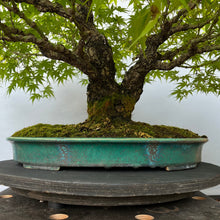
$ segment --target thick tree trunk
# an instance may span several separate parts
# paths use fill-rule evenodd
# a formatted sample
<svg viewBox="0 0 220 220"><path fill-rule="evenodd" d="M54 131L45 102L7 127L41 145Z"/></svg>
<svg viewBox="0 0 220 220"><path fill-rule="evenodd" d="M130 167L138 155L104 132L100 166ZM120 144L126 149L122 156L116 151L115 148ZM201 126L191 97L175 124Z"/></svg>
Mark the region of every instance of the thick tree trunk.
<svg viewBox="0 0 220 220"><path fill-rule="evenodd" d="M99 121L108 119L109 120L113 121L114 120L127 120L127 121L131 120L131 115L134 108L136 102L134 98L131 96L124 94L120 86L114 80L108 81L104 80L101 78L93 80L90 80L87 90L88 112L89 120Z"/></svg>

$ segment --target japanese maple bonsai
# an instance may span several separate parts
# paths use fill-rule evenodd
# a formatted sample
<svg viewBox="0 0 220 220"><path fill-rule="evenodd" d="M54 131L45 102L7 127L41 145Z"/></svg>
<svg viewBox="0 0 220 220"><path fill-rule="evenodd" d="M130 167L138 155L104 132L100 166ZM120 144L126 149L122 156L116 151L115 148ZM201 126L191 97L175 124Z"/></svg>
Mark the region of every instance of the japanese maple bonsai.
<svg viewBox="0 0 220 220"><path fill-rule="evenodd" d="M168 81L176 82L176 89L171 93L179 100L194 92L199 92L220 94L219 84L220 80L217 74L219 70L219 53L220 49L219 18L220 9L217 1L181 0L148 1L140 0L136 1L132 0L124 2L105 0L65 0L56 1L44 0L1 0L0 5L0 58L1 80L8 83L8 94L19 87L29 94L32 101L53 96L51 82L62 83L80 74L82 83L87 83L88 120L78 125L58 126L53 127L51 132L44 133L46 125L37 125L37 129L30 128L14 135L17 136L61 136L74 137L78 136L97 137L196 137L199 136L186 130L163 126L153 126L141 123L136 123L131 120L132 112L143 91L143 86L157 78L164 78ZM186 69L180 72L180 68Z"/></svg>

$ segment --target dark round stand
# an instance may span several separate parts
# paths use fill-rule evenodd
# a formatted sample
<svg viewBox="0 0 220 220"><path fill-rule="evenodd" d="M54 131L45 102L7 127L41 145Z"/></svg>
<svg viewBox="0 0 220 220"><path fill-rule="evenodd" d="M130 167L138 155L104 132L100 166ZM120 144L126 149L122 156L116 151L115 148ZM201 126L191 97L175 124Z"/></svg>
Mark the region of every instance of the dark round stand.
<svg viewBox="0 0 220 220"><path fill-rule="evenodd" d="M12 160L0 162L0 184L9 186L18 194L31 198L59 203L79 205L100 206L138 205L151 204L177 200L191 196L194 192L220 184L220 167L206 163L201 163L197 168L189 170L168 172L163 170L155 169L113 169L105 170L107 169L78 168L56 171L38 170L26 169Z"/></svg>

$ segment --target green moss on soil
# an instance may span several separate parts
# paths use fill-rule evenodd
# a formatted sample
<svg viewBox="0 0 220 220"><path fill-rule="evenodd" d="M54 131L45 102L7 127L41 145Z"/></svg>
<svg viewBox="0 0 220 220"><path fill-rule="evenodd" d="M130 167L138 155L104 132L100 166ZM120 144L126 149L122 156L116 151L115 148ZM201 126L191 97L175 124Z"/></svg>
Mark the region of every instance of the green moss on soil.
<svg viewBox="0 0 220 220"><path fill-rule="evenodd" d="M199 138L199 135L188 130L175 127L168 126L162 125L151 125L146 123L130 121L129 122L121 121L111 122L108 118L101 123L94 123L90 121L86 121L82 123L74 125L75 124L63 125L59 125L39 124L25 128L17 132L12 135L14 137L127 137L150 138Z"/></svg>

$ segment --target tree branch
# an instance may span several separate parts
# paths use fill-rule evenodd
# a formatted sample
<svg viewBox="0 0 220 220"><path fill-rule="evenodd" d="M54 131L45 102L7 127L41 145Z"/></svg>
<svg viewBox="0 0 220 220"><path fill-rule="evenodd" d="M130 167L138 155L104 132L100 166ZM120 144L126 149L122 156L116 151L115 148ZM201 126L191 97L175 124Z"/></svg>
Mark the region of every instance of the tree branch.
<svg viewBox="0 0 220 220"><path fill-rule="evenodd" d="M155 68L159 70L170 70L176 67L181 67L181 66L184 62L192 57L196 54L201 54L207 52L215 51L216 50L220 50L220 45L208 45L200 48L191 47L188 51L182 54L182 55L171 62L169 63L164 63L160 61L157 61Z"/></svg>
<svg viewBox="0 0 220 220"><path fill-rule="evenodd" d="M217 22L216 18L219 12L212 17L206 21L195 24L185 24L181 25L182 19L187 16L189 10L185 9L179 10L175 16L169 20L168 18L168 6L162 17L162 22L161 29L158 33L148 36L146 40L146 44L145 55L138 55L139 59L125 74L122 84L123 89L126 93L130 94L134 94L137 101L142 93L142 88L144 83L145 77L151 70L159 69L162 70L169 70L184 63L184 62L197 53L202 53L206 51L210 51L218 48L209 47L197 48L197 45L201 42L210 40L215 37L212 32L199 38L191 40L189 44L186 44L181 47L174 50L165 52L162 56L158 51L159 46L164 43L167 39L173 35L178 32L196 29L201 28L213 21ZM190 10L193 10L198 5L194 1L190 1L189 6ZM160 62L163 60L170 60L170 63ZM180 56L173 61L174 57L179 55Z"/></svg>
<svg viewBox="0 0 220 220"><path fill-rule="evenodd" d="M197 29L199 29L210 23L212 21L213 21L211 26L210 27L208 33L207 31L208 35L212 30L212 29L214 26L218 21L220 13L220 8L215 15L207 20L203 22L200 22L196 24L187 24L179 25L175 27L172 27L170 30L169 36L170 34L170 36L174 34L175 33L183 31L191 30L199 28Z"/></svg>
<svg viewBox="0 0 220 220"><path fill-rule="evenodd" d="M160 60L168 60L172 61L173 60L175 56L180 55L182 54L180 53L184 51L188 49L187 48L198 45L198 44L209 40L216 39L220 36L220 33L219 33L215 35L206 35L208 34L199 37L199 35L197 38L193 39L190 41L186 43L180 47L175 49L176 50L168 51L164 51L162 55L160 56Z"/></svg>
<svg viewBox="0 0 220 220"><path fill-rule="evenodd" d="M1 1L8 2L25 3L32 5L40 12L45 13L47 12L54 13L75 23L75 24L81 32L95 28L93 22L92 18L92 14L91 13L88 19L89 6L91 5L91 1L82 0L82 4L76 4L74 0L72 0L72 9L71 7L67 8L65 8L60 4L56 2L54 3L48 0L34 0L36 1L30 0L3 0Z"/></svg>
<svg viewBox="0 0 220 220"><path fill-rule="evenodd" d="M93 72L94 74L90 74L90 76L95 77L102 77L111 78L111 82L114 78L116 73L112 50L107 40L104 35L100 34L96 28L93 21L93 16L91 12L88 17L88 15L92 1L81 0L82 4L79 4L72 0L71 6L69 8L65 8L58 3L53 3L48 0L4 0L2 1L9 2L25 3L33 5L38 11L45 13L47 12L54 13L67 19L71 22L74 22L80 33L81 39L79 44L76 48L75 54L82 56L83 64L87 61L87 65L93 66ZM30 26L37 28L30 20L20 13L19 16L23 18ZM40 32L38 27L38 32Z"/></svg>
<svg viewBox="0 0 220 220"><path fill-rule="evenodd" d="M208 30L206 34L196 37L198 38L193 39L179 48L176 49L172 51L168 51L161 55L160 60L168 60L172 61L174 58L176 56L182 52L186 50L190 47L195 47L200 43L213 39L217 39L220 35L219 33L215 35L213 35L214 31L213 30L214 25L218 22L220 13L220 8L215 15L210 18L206 21L196 24L186 24L177 26L171 29L169 34L173 34L182 31L186 31L192 29L201 28L208 24L212 21L212 23Z"/></svg>
<svg viewBox="0 0 220 220"><path fill-rule="evenodd" d="M25 3L33 5L39 12L48 12L55 13L65 18L70 19L71 17L70 9L64 9L62 5L56 2L57 3L53 3L48 0L18 0L14 0L14 2L21 3ZM12 2L12 0L2 0L5 2Z"/></svg>
<svg viewBox="0 0 220 220"><path fill-rule="evenodd" d="M11 1L13 6L12 8L11 6L7 4L2 1L0 1L1 4L5 7L11 12L15 13L16 14L26 22L29 26L37 31L41 37L42 38L47 39L43 32L41 31L39 27L36 23L37 22L32 21L31 19L27 18L25 14L19 10L15 2L13 0Z"/></svg>
<svg viewBox="0 0 220 220"><path fill-rule="evenodd" d="M100 34L95 26L93 20L93 16L91 12L89 16L88 15L92 1L81 0L82 4L78 4L73 0L72 1L72 6L69 8L65 8L58 3L53 3L48 0L34 0L36 1L28 0L3 0L8 2L14 1L18 3L24 2L28 4L32 4L37 10L44 13L46 12L55 13L67 19L71 22L74 22L80 32L81 37L80 44L76 47L76 52L86 58L88 62L94 66L93 72L96 69L96 77L100 77L100 76L108 78L110 76L111 80L113 80L115 76L115 71L116 73L112 50L107 40L104 35ZM95 76L93 73L92 76Z"/></svg>
<svg viewBox="0 0 220 220"><path fill-rule="evenodd" d="M94 71L93 67L87 63L84 59L78 56L74 53L63 46L62 44L56 45L50 42L46 39L40 39L36 38L33 34L28 33L24 33L24 32L18 29L12 27L8 27L8 26L0 22L0 28L3 32L5 36L0 36L0 40L11 42L21 42L32 43L36 45L39 49L43 55L51 59L60 60L65 62L77 68L83 72L88 75L91 75Z"/></svg>
<svg viewBox="0 0 220 220"><path fill-rule="evenodd" d="M220 57L218 57L218 58L214 60L208 61L204 63L199 65L193 65L185 64L184 66L184 64L180 66L180 67L188 69L196 68L200 68L206 66L207 64L207 62L210 64L213 63L219 62L220 61Z"/></svg>
<svg viewBox="0 0 220 220"><path fill-rule="evenodd" d="M175 16L169 21L171 25L177 23L183 15L184 18L187 14L188 12L188 10L186 9L182 9L178 11L176 16ZM195 1L190 0L188 4L190 10L193 10L197 5L195 2Z"/></svg>
<svg viewBox="0 0 220 220"><path fill-rule="evenodd" d="M138 101L143 91L143 87L145 79L145 77L152 69L152 63L151 64L144 58L147 58L143 55L140 55L140 56L136 63L126 72L123 80L121 86L122 90L124 94L130 95L134 98L136 102ZM153 60L151 61L154 62Z"/></svg>
<svg viewBox="0 0 220 220"><path fill-rule="evenodd" d="M220 50L220 45L209 45L199 48L197 48L197 53L200 54L207 52L215 51L216 50Z"/></svg>

